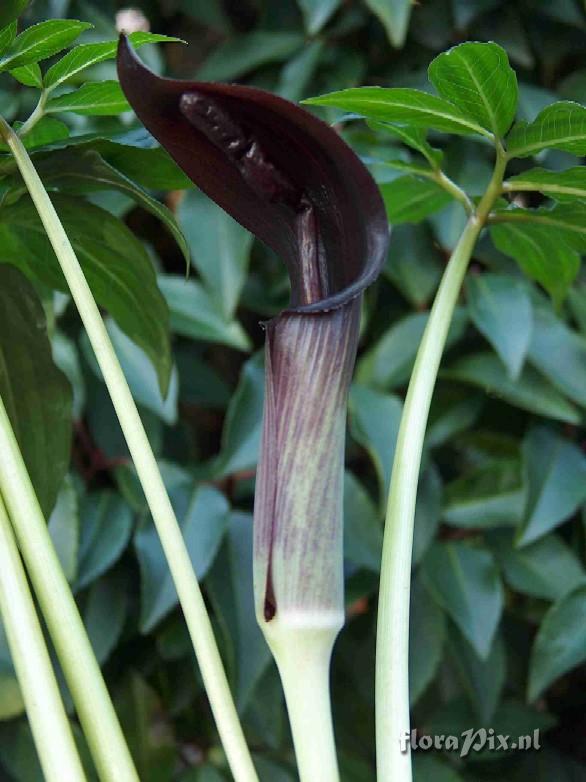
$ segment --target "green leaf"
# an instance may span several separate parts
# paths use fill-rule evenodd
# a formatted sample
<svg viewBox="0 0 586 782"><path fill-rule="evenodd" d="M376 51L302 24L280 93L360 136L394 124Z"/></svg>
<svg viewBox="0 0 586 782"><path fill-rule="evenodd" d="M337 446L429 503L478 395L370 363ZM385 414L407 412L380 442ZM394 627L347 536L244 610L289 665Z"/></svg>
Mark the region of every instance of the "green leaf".
<svg viewBox="0 0 586 782"><path fill-rule="evenodd" d="M55 506L48 521L49 532L65 576L71 584L76 578L78 563L79 531L80 526L77 495L74 484L71 478L67 476L60 489Z"/></svg>
<svg viewBox="0 0 586 782"><path fill-rule="evenodd" d="M208 287L219 309L227 320L232 318L239 300L241 290L246 278L253 236L241 226L209 198L199 191L194 190L187 193L180 205L178 213L178 220L184 232L192 254L193 263Z"/></svg>
<svg viewBox="0 0 586 782"><path fill-rule="evenodd" d="M505 646L500 635L495 638L490 654L485 660L479 658L473 648L463 636L457 631L448 634L448 645L454 665L461 679L465 691L482 725L487 724L493 717L500 699L505 680L506 668L506 659Z"/></svg>
<svg viewBox="0 0 586 782"><path fill-rule="evenodd" d="M432 463L421 476L419 481L415 513L413 541L413 566L417 565L425 554L436 534L439 525L443 488L440 473Z"/></svg>
<svg viewBox="0 0 586 782"><path fill-rule="evenodd" d="M178 518L196 576L200 580L205 577L217 553L229 520L229 506L224 496L211 486L198 486L186 475L186 479L170 490L170 498ZM137 531L134 540L141 571L142 594L140 628L142 633L149 633L154 626L177 605L178 601L176 590L154 525L150 521Z"/></svg>
<svg viewBox="0 0 586 782"><path fill-rule="evenodd" d="M53 113L70 112L82 115L103 116L109 116L119 114L131 109L118 82L114 81L88 82L78 89L49 99L45 107L45 112L49 114Z"/></svg>
<svg viewBox="0 0 586 782"><path fill-rule="evenodd" d="M514 206L508 209L495 211L495 221L511 222L525 224L545 226L553 233L557 231L565 242L572 248L581 253L586 252L586 201L577 200L568 203L535 209L524 209Z"/></svg>
<svg viewBox="0 0 586 782"><path fill-rule="evenodd" d="M406 125L398 125L387 122L371 121L367 124L375 130L379 130L390 134L398 138L405 144L420 153L428 162L433 169L439 169L443 158L443 154L442 150L432 147L426 140L426 129L423 127L413 127Z"/></svg>
<svg viewBox="0 0 586 782"><path fill-rule="evenodd" d="M31 26L15 38L0 58L0 71L9 70L43 60L57 53L67 47L84 31L92 27L89 23L73 20L60 20L54 19Z"/></svg>
<svg viewBox="0 0 586 782"><path fill-rule="evenodd" d="M392 228L388 260L383 272L393 283L415 309L422 308L429 300L437 288L442 272L442 257L427 224L413 225L404 224Z"/></svg>
<svg viewBox="0 0 586 782"><path fill-rule="evenodd" d="M102 490L85 495L82 500L80 509L81 529L79 549L78 575L75 588L83 589L102 575L113 566L122 554L128 543L132 529L133 521L132 511L121 496L109 490Z"/></svg>
<svg viewBox="0 0 586 782"><path fill-rule="evenodd" d="M564 233L552 227L527 222L494 224L490 229L491 237L498 250L514 258L527 276L541 284L558 304L563 300L580 267L580 254L566 243Z"/></svg>
<svg viewBox="0 0 586 782"><path fill-rule="evenodd" d="M553 605L546 614L539 628L532 651L529 668L528 701L535 701L545 689L557 679L586 660L586 586L580 586Z"/></svg>
<svg viewBox="0 0 586 782"><path fill-rule="evenodd" d="M303 14L305 26L307 31L310 36L316 35L324 26L341 5L341 0L297 0Z"/></svg>
<svg viewBox="0 0 586 782"><path fill-rule="evenodd" d="M6 25L0 25L0 55L2 55L16 37L17 29L17 24L16 20Z"/></svg>
<svg viewBox="0 0 586 782"><path fill-rule="evenodd" d="M569 546L557 534L549 534L522 548L514 547L513 534L503 530L491 533L488 540L505 580L515 591L535 597L552 601L559 599L585 581L586 573L582 564Z"/></svg>
<svg viewBox="0 0 586 782"><path fill-rule="evenodd" d="M380 572L380 566L382 546L382 527L380 515L377 507L364 487L352 473L346 471L344 481L344 555L347 560L360 567L376 572Z"/></svg>
<svg viewBox="0 0 586 782"><path fill-rule="evenodd" d="M414 175L408 175L397 178L391 182L382 184L380 188L385 204L387 215L391 224L419 222L429 215L440 210L452 200L452 196L434 181Z"/></svg>
<svg viewBox="0 0 586 782"><path fill-rule="evenodd" d="M523 454L527 480L528 493L523 522L519 531L517 545L524 546L538 539L573 515L586 498L586 459L579 447L552 431L543 427L532 429L523 442Z"/></svg>
<svg viewBox="0 0 586 782"><path fill-rule="evenodd" d="M3 0L3 6L0 10L0 28L3 28L18 18L19 15L24 11L30 0Z"/></svg>
<svg viewBox="0 0 586 782"><path fill-rule="evenodd" d="M83 613L83 621L96 658L99 664L103 665L108 659L121 637L128 611L129 595L129 586L123 573L113 573L96 582L89 591Z"/></svg>
<svg viewBox="0 0 586 782"><path fill-rule="evenodd" d="M237 36L228 40L214 49L213 53L209 56L197 72L197 79L205 81L221 81L235 79L268 63L285 61L304 45L304 35L292 32L273 32L259 30L246 34Z"/></svg>
<svg viewBox="0 0 586 782"><path fill-rule="evenodd" d="M105 190L115 190L129 196L136 203L159 219L173 236L187 261L189 262L190 254L187 242L172 212L133 181L108 163L96 151L89 149L65 149L50 154L39 161L36 166L46 188L70 194L82 194ZM15 178L17 183L22 187L22 180Z"/></svg>
<svg viewBox="0 0 586 782"><path fill-rule="evenodd" d="M374 465L379 483L379 495L381 504L385 502L389 484L394 452L402 411L402 403L398 397L376 391L354 383L350 391L349 404L350 431L354 440L366 449Z"/></svg>
<svg viewBox="0 0 586 782"><path fill-rule="evenodd" d="M586 199L586 167L578 166L562 171L553 171L540 168L531 169L508 179L505 184L507 190L511 192L528 191L536 191L541 192L556 201L561 203L574 201L578 199Z"/></svg>
<svg viewBox="0 0 586 782"><path fill-rule="evenodd" d="M84 70L96 64L116 57L118 40L96 43L82 44L74 48L48 69L45 75L45 88L50 91L59 85L72 78ZM131 33L128 37L134 49L148 43L167 42L181 42L182 39L140 31Z"/></svg>
<svg viewBox="0 0 586 782"><path fill-rule="evenodd" d="M224 317L217 304L209 295L200 283L178 275L159 275L158 282L163 295L167 301L170 311L171 330L175 333L194 339L228 345L239 350L248 350L251 344L248 336L238 322Z"/></svg>
<svg viewBox="0 0 586 782"><path fill-rule="evenodd" d="M497 568L489 551L482 548L475 548L462 543L434 543L426 555L422 564L422 574L426 584L440 604L458 626L464 636L471 644L481 659L486 660L490 652L493 639L503 610L503 591Z"/></svg>
<svg viewBox="0 0 586 782"><path fill-rule="evenodd" d="M530 343L533 326L533 315L531 301L525 285L510 275L489 274L468 276L466 287L468 310L473 323L492 345L507 368L509 375L513 380L519 377Z"/></svg>
<svg viewBox="0 0 586 782"><path fill-rule="evenodd" d="M568 303L574 320L580 329L581 333L586 337L586 286L580 285L570 289L568 296Z"/></svg>
<svg viewBox="0 0 586 782"><path fill-rule="evenodd" d="M10 70L10 75L25 86L33 87L39 89L43 88L43 79L40 67L37 63L32 63Z"/></svg>
<svg viewBox="0 0 586 782"><path fill-rule="evenodd" d="M515 460L507 460L503 459L475 469L447 485L445 489L442 516L444 521L456 527L471 528L486 528L502 526L514 526L520 521L523 511L525 496L520 463Z"/></svg>
<svg viewBox="0 0 586 782"><path fill-rule="evenodd" d="M399 49L403 47L407 35L413 4L412 0L365 0L366 4L374 14L378 17L385 28L389 41L394 47Z"/></svg>
<svg viewBox="0 0 586 782"><path fill-rule="evenodd" d="M156 368L159 384L163 394L167 391L172 367L169 341L167 304L158 288L153 266L142 244L119 219L102 209L81 199L54 194L52 199L98 303L107 309L125 334L144 350ZM68 289L55 256L36 211L28 198L22 198L14 205L3 207L5 224L0 229L0 235L4 248L4 260L20 266L30 276L49 286L66 292Z"/></svg>
<svg viewBox="0 0 586 782"><path fill-rule="evenodd" d="M524 121L515 124L507 138L507 148L509 157L526 157L537 153L544 149L553 148L579 156L586 155L586 108L577 103L569 101L562 101L552 104L543 109L531 124Z"/></svg>
<svg viewBox="0 0 586 782"><path fill-rule="evenodd" d="M506 52L495 43L485 43L467 42L454 47L435 58L430 65L428 72L430 80L442 97L459 107L466 116L491 132L497 137L501 137L507 132L515 117L518 99L518 89L516 75L510 66Z"/></svg>
<svg viewBox="0 0 586 782"><path fill-rule="evenodd" d="M413 766L414 782L430 782L431 779L434 782L464 782L463 778L450 766L443 762L432 754L415 753L413 757Z"/></svg>
<svg viewBox="0 0 586 782"><path fill-rule="evenodd" d="M235 650L236 678L236 696L238 707L241 712L245 709L261 676L270 664L270 652L257 624L255 616L252 576L252 515L240 512L231 513L224 542L206 579L206 588L215 607L219 607Z"/></svg>
<svg viewBox="0 0 586 782"><path fill-rule="evenodd" d="M511 381L502 363L494 353L478 353L461 358L441 373L441 377L478 386L491 396L500 397L510 404L538 415L569 423L577 424L581 422L581 416L578 410L569 402L539 374L529 366L525 368L517 381Z"/></svg>
<svg viewBox="0 0 586 782"><path fill-rule="evenodd" d="M482 126L471 120L455 105L441 98L416 89L404 88L358 87L331 93L303 101L303 103L314 105L331 106L372 119L404 124L464 135L478 134L492 136Z"/></svg>
<svg viewBox="0 0 586 782"><path fill-rule="evenodd" d="M54 505L61 484L69 466L71 438L71 389L63 373L54 366L47 334L44 311L34 289L22 274L12 267L0 264L0 392L44 514L48 517Z"/></svg>
<svg viewBox="0 0 586 782"><path fill-rule="evenodd" d="M442 658L446 634L446 618L444 612L430 596L418 577L413 583L411 591L409 630L409 683L410 705L415 704L429 685L435 676Z"/></svg>
<svg viewBox="0 0 586 782"><path fill-rule="evenodd" d="M51 117L43 117L22 139L24 146L28 149L33 149L67 139L70 135L69 128L61 121Z"/></svg>

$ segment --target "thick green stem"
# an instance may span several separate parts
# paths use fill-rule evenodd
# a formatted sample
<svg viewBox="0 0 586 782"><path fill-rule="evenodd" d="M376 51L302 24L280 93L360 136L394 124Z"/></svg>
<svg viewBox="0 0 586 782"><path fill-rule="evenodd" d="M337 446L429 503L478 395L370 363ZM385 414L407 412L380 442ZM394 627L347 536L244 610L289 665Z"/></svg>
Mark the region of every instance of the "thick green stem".
<svg viewBox="0 0 586 782"><path fill-rule="evenodd" d="M330 702L329 672L332 649L341 625L338 617L316 612L314 616L300 610L296 615L278 616L265 626L264 632L278 667L285 696L295 749L300 782L339 782L339 776Z"/></svg>
<svg viewBox="0 0 586 782"><path fill-rule="evenodd" d="M412 778L409 745L405 740L410 731L408 672L409 609L413 528L417 489L426 427L434 386L453 313L473 250L493 204L500 193L506 160L503 150L499 145L493 177L475 213L469 219L445 271L418 351L407 394L397 441L388 501L382 560L378 616L376 671L376 726L378 782L409 782Z"/></svg>
<svg viewBox="0 0 586 782"><path fill-rule="evenodd" d="M0 488L8 508L18 543L56 650L101 780L105 782L138 782L138 778L98 664L70 589L63 572L49 534L48 529L28 474L4 405L0 397Z"/></svg>
<svg viewBox="0 0 586 782"><path fill-rule="evenodd" d="M45 779L49 782L85 782L85 777L62 701L45 642L7 512L0 493L0 610L14 666L20 686L35 744Z"/></svg>
<svg viewBox="0 0 586 782"><path fill-rule="evenodd" d="M235 779L239 782L256 782L257 778L232 697L201 591L192 567L190 558L145 430L98 308L70 242L47 193L21 141L4 122L0 127L15 158L59 262L84 325L109 392L159 535L183 611L221 739Z"/></svg>

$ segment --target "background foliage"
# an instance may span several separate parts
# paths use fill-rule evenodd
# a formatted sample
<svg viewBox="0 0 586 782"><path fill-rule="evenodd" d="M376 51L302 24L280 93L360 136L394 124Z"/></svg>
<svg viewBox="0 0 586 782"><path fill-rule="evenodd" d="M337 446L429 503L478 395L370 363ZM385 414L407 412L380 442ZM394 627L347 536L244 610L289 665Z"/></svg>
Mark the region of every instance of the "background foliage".
<svg viewBox="0 0 586 782"><path fill-rule="evenodd" d="M416 757L417 781L578 780L586 776L584 700L586 645L585 527L586 279L580 276L563 299L563 279L551 298L519 274L509 236L495 245L485 236L475 254L450 336L432 411L416 521L411 634L411 684L414 726L421 732L447 734L485 725L512 736L542 729L540 753L478 753L463 759L434 752ZM251 588L251 512L262 403L262 330L258 324L287 304L288 280L280 262L195 189L135 123L116 87L114 62L103 48L90 70L75 72L74 56L47 54L41 65L50 93L46 116L27 137L42 177L50 188L100 304L109 312L109 330L144 418L210 608L239 707L263 780L294 780L291 745L278 679L254 619ZM9 157L0 156L0 363L10 367L0 384L40 491L53 536L117 703L143 782L217 782L228 777L170 577L101 377L49 247ZM145 45L140 54L161 73L258 84L293 100L365 83L429 89L425 68L437 53L462 40L495 40L506 49L520 79L520 118L530 121L552 99L586 101L585 16L578 1L425 0L414 6L403 0L161 0L143 1L140 6L153 31L182 38L190 44ZM399 139L351 121L343 133L370 164L388 199L394 230L385 274L366 296L360 352L350 403L345 502L348 623L336 647L333 672L335 717L344 781L373 779L374 627L383 512L403 394L441 271L466 219L463 207L430 186L425 190L384 161L417 159ZM4 637L0 637L0 775L19 782L41 779ZM77 43L91 44L115 37L116 2L35 0L23 18L24 26L58 16L91 22ZM38 65L22 63L14 46L0 54L0 113L10 120L26 119L34 107L40 83ZM490 175L490 150L475 142L432 134L450 175L473 196L482 192ZM537 163L553 170L577 164L575 157L548 151ZM57 371L37 331L45 318ZM560 244L545 234L542 251L554 253ZM537 206L541 196L528 194L524 205ZM530 167L530 161L519 161L517 174ZM185 282L185 257L193 268Z"/></svg>

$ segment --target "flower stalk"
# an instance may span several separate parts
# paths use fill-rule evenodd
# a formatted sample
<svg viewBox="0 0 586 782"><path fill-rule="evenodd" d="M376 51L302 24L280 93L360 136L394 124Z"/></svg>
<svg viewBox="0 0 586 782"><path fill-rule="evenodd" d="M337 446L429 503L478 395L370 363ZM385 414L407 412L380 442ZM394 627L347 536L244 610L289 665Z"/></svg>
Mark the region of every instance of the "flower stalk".
<svg viewBox="0 0 586 782"><path fill-rule="evenodd" d="M408 676L409 648L409 608L413 530L418 481L428 416L441 359L453 314L476 242L501 191L506 161L504 150L498 145L493 176L486 191L467 223L445 270L418 350L405 401L396 447L388 500L383 547L379 598L376 665L376 711L377 769L379 782L411 782L411 753L402 751L401 737L408 735L410 727Z"/></svg>
<svg viewBox="0 0 586 782"><path fill-rule="evenodd" d="M110 395L156 527L177 591L222 742L235 779L239 782L257 782L257 776L244 737L203 598L184 540L141 419L97 305L72 246L49 197L20 139L0 117L0 129L16 161L58 260L84 325ZM115 761L104 778L118 781L135 778L127 767L125 776L116 773ZM120 758L124 748L117 741ZM98 667L97 674L102 682Z"/></svg>
<svg viewBox="0 0 586 782"><path fill-rule="evenodd" d="M43 773L47 782L85 782L85 776L65 711L40 624L36 612L8 514L0 493L0 610L14 666L19 683Z"/></svg>

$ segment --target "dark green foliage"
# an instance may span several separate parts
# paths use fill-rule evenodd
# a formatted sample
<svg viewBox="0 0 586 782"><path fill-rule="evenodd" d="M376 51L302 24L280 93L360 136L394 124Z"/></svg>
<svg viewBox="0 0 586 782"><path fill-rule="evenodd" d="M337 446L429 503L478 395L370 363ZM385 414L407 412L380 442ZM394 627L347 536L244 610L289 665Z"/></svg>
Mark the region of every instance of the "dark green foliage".
<svg viewBox="0 0 586 782"><path fill-rule="evenodd" d="M586 279L579 263L586 247L586 176L578 158L586 152L586 109L568 101L586 104L585 17L581 3L427 0L416 5L404 0L271 0L237 3L216 0L138 1L153 30L190 43L145 45L159 37L134 32L132 42L149 66L174 77L237 80L298 100L368 84L374 88L331 99L319 114L332 123L350 112L370 118L338 124L378 180L395 227L385 272L366 297L356 379L351 394L345 488L348 622L335 650L333 696L343 780L369 782L374 778L374 638L383 513L403 395L443 267L466 221L465 209L433 179L439 165L473 199L481 195L490 176L492 135L504 137L511 159L499 211L516 221L492 223L475 252L451 331L431 411L415 526L411 635L411 694L414 728L443 735L485 725L517 737L541 728L540 752L416 753L415 782L571 782L586 774L583 734L585 664L586 364ZM127 124L113 66L116 2L34 0L16 25L9 24L26 3L2 3L0 24L0 113L12 122L27 120L44 80L50 114L23 136L86 267L161 465L212 614L217 637L263 782L294 782L296 776L280 685L252 611L251 511L262 410L262 321L276 314L288 301L287 275L273 255L199 193L145 131ZM156 537L99 372L10 156L0 150L0 386L48 516L54 541L77 597L145 782L220 782L229 776ZM0 627L0 777L16 782L36 782L40 775L3 634ZM57 14L90 22L94 29L59 21L50 48L36 26ZM73 387L73 434L68 385L49 357L45 313L55 361ZM480 45L492 39L505 48L517 78L497 49ZM465 39L478 42L471 48L447 49Z"/></svg>

